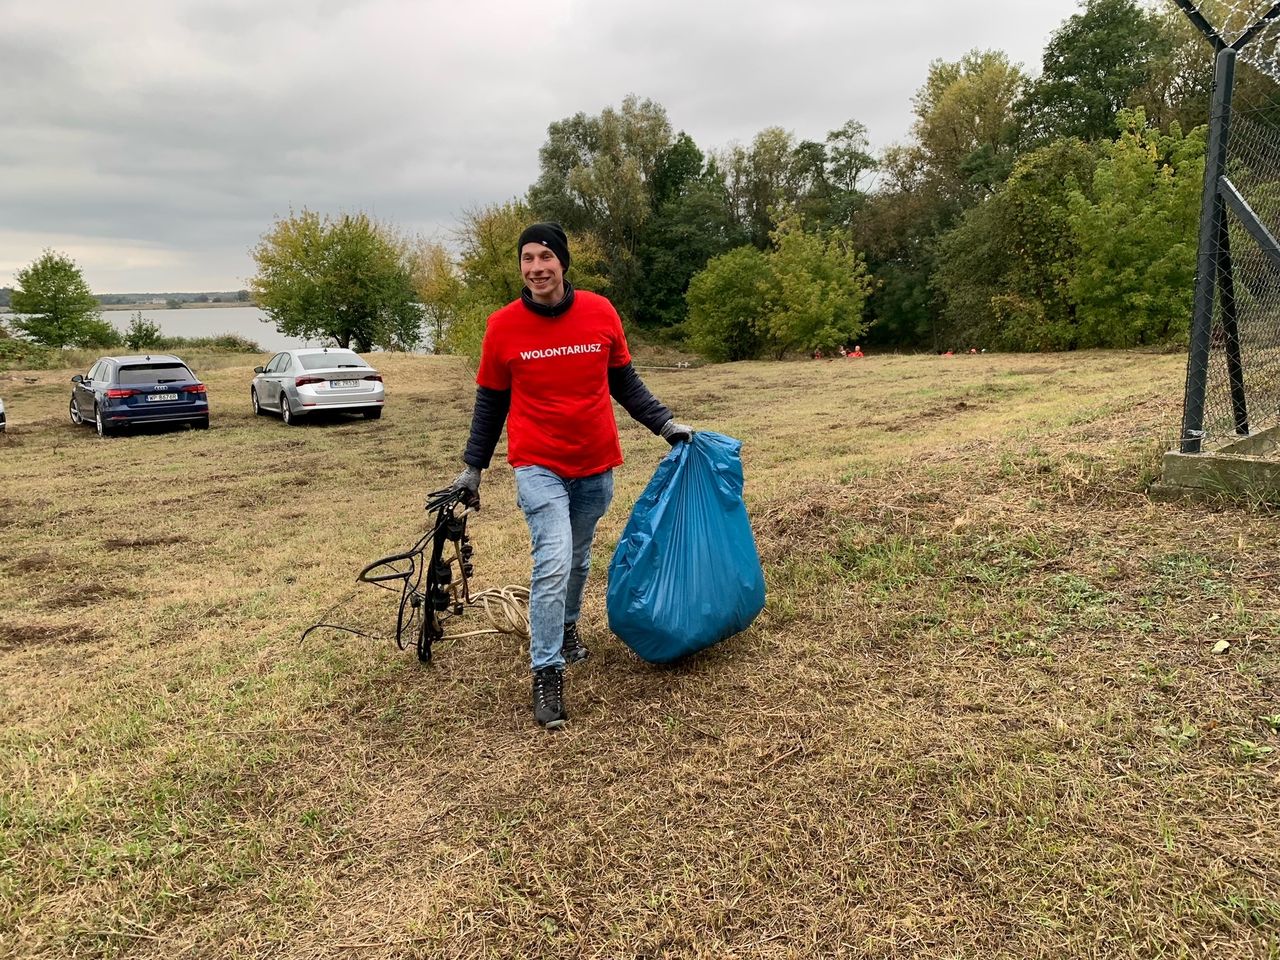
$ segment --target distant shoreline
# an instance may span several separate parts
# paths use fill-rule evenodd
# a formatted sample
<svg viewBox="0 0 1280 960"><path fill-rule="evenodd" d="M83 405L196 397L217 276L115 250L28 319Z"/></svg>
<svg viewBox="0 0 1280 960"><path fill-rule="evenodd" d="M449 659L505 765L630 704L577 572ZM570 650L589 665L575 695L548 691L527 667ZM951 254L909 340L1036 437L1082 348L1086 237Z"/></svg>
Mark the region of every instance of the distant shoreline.
<svg viewBox="0 0 1280 960"><path fill-rule="evenodd" d="M145 310L180 310L214 308L257 308L256 304L252 302L233 301L229 302L183 302L179 307L169 307L164 300L126 304L103 304L98 307L102 311Z"/></svg>
<svg viewBox="0 0 1280 960"><path fill-rule="evenodd" d="M184 302L178 307L168 307L164 301L153 301L144 303L122 304L99 304L97 310L103 312L128 311L182 310L216 308L236 308L257 309L257 304L250 302ZM0 315L8 315L14 312L11 307L0 306Z"/></svg>

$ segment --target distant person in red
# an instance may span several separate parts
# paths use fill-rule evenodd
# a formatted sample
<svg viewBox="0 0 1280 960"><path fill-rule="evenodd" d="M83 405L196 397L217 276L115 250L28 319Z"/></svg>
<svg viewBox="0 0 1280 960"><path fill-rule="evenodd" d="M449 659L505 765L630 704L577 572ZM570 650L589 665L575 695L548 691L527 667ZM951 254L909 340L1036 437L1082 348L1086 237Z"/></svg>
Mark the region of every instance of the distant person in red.
<svg viewBox="0 0 1280 960"><path fill-rule="evenodd" d="M855 345L852 352L848 353L848 358L860 358L864 357L864 353L861 349L860 345Z"/></svg>

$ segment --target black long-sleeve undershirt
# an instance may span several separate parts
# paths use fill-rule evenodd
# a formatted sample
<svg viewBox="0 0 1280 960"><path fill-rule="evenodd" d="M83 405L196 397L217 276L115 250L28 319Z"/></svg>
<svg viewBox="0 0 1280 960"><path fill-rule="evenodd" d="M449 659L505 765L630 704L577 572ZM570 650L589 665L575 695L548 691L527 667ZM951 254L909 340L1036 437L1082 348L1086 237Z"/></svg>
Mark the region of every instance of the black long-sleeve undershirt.
<svg viewBox="0 0 1280 960"><path fill-rule="evenodd" d="M463 462L480 469L488 468L509 411L511 398L511 390L497 390L478 386L470 434L463 457Z"/></svg>
<svg viewBox="0 0 1280 960"><path fill-rule="evenodd" d="M478 387L470 434L463 457L463 462L480 469L488 469L510 408L511 391ZM607 370L610 394L632 417L657 435L672 416L671 411L654 396L641 379L631 363Z"/></svg>
<svg viewBox="0 0 1280 960"><path fill-rule="evenodd" d="M631 417L646 427L655 434L659 434L662 428L672 417L671 411L652 394L636 372L632 363L608 369L608 378L610 393L613 399L626 410Z"/></svg>

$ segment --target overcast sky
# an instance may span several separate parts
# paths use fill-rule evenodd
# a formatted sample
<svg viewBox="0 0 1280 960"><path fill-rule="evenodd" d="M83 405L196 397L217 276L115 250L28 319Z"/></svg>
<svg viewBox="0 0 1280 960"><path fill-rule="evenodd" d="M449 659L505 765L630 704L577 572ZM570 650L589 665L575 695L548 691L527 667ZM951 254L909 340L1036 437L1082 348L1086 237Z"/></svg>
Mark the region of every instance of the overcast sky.
<svg viewBox="0 0 1280 960"><path fill-rule="evenodd" d="M688 132L703 150L749 141L764 126L780 125L801 138L820 139L852 117L865 123L876 147L908 137L911 97L934 58L955 59L972 48L1002 49L1034 74L1048 36L1078 7L1077 0L735 0L449 0L0 0L0 286L49 246L74 256L95 292L228 290L243 287L254 269L248 251L276 217L304 207L327 213L366 210L411 232L445 239L461 210L521 196L537 175L537 155L549 123L580 111L593 115L631 93L663 103L674 128Z"/></svg>

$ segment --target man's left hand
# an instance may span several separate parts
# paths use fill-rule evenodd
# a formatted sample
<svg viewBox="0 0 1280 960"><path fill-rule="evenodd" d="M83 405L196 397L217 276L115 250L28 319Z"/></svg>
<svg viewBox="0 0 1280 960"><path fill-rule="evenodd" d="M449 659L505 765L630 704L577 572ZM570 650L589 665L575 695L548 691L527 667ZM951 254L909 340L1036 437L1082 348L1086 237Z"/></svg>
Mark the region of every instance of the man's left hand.
<svg viewBox="0 0 1280 960"><path fill-rule="evenodd" d="M678 422L672 419L663 426L660 432L660 436L668 441L673 447L678 443L691 441L694 431L692 427Z"/></svg>

